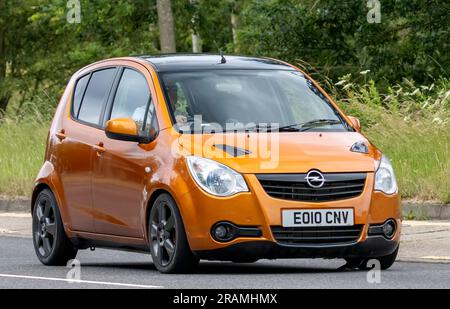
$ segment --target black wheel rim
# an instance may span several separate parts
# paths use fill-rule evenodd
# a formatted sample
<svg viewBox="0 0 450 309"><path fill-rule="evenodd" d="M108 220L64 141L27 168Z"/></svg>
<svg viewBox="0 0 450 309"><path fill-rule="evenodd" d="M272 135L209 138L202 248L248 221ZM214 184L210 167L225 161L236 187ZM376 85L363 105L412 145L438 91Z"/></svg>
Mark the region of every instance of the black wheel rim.
<svg viewBox="0 0 450 309"><path fill-rule="evenodd" d="M42 257L46 257L50 255L53 249L57 233L55 215L54 209L51 200L47 197L41 197L37 202L34 216L33 221L33 228L34 242L37 250Z"/></svg>
<svg viewBox="0 0 450 309"><path fill-rule="evenodd" d="M156 260L156 262L162 266L166 266L170 264L173 258L176 248L176 226L173 211L167 203L164 202L154 206L156 207L152 213L151 222L151 229L150 233L151 241L151 247L153 255Z"/></svg>

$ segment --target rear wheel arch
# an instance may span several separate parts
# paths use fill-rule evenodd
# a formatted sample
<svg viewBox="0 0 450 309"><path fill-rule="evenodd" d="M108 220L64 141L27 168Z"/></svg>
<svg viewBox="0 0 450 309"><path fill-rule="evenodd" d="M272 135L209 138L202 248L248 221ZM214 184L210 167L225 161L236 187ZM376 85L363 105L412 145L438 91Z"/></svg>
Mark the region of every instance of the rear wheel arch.
<svg viewBox="0 0 450 309"><path fill-rule="evenodd" d="M47 189L51 191L53 194L53 190L50 187L50 186L44 183L39 183L34 189L32 194L31 203L31 213L33 214L34 209L36 200L39 195L43 190Z"/></svg>
<svg viewBox="0 0 450 309"><path fill-rule="evenodd" d="M64 228L66 228L66 224L64 223L70 222L70 218L67 213L65 208L62 206L62 202L57 190L55 189L54 188L53 184L45 182L39 182L35 187L32 194L31 203L31 214L33 214L34 209L36 201L36 200L39 195L43 190L48 189L53 195L56 200L61 217L64 224L63 223Z"/></svg>
<svg viewBox="0 0 450 309"><path fill-rule="evenodd" d="M34 202L39 208L33 206L32 221L32 237L35 250L37 257L44 265L63 266L76 257L78 251L65 233L64 226L59 210L58 203L54 194L48 185L42 184L42 186L37 186L35 191L36 195Z"/></svg>

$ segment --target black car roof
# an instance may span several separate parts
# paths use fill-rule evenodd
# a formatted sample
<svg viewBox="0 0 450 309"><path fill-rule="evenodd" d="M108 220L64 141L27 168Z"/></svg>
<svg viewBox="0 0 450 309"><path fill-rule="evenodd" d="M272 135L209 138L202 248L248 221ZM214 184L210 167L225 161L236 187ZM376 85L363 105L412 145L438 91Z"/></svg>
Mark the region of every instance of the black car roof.
<svg viewBox="0 0 450 309"><path fill-rule="evenodd" d="M159 55L141 56L140 58L145 60L152 64L156 71L160 72L187 71L209 69L254 69L277 70L293 70L293 68L283 63L272 59L241 56L224 55L226 62L222 64L222 55L216 54L163 54Z"/></svg>

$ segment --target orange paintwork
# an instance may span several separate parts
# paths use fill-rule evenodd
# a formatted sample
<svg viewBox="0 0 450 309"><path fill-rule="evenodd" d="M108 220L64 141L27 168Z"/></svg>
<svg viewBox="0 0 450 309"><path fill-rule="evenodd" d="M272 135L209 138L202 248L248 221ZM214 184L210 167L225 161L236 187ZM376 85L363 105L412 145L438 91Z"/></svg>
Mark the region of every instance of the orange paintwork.
<svg viewBox="0 0 450 309"><path fill-rule="evenodd" d="M138 127L135 121L134 121L130 118L122 118L118 119L113 119L107 122L106 126L105 131L114 133L118 134L131 135L137 135L138 133Z"/></svg>
<svg viewBox="0 0 450 309"><path fill-rule="evenodd" d="M400 227L401 210L398 193L390 196L373 190L376 161L380 160L381 153L375 146L369 143L359 131L358 124L343 113L328 95L329 100L359 132L325 133L279 133L279 164L269 173L306 173L313 167L327 173L335 172L368 172L368 178L363 194L351 199L322 203L311 203L281 200L270 197L263 189L255 175L261 172L261 158L232 157L216 158L218 149L207 145L207 139L213 136L181 134L174 129L157 74L148 62L135 58L122 58L99 62L81 70L71 79L57 109L50 131L44 164L36 180L36 191L47 185L54 193L58 202L67 235L71 238L78 237L111 242L118 244L148 245L147 220L151 202L159 192L168 192L175 200L180 210L192 251L214 249L246 241L275 241L270 230L270 225L281 225L281 210L289 209L353 208L355 212L355 224L365 225L360 241L366 240L368 224L380 224L393 217ZM78 76L106 66L125 66L140 71L147 79L155 106L159 129L158 138L149 144L140 144L108 139L103 129L87 126L72 119L70 113L74 86ZM194 153L199 147L202 151L202 156L212 158L243 174L250 191L226 198L214 197L199 188L190 175L184 155ZM224 220L240 225L260 227L263 233L261 238L239 238L225 244L216 242L210 235L211 225ZM129 122L121 120L107 125L112 131L127 134L137 128L130 128ZM260 140L266 138L255 133L229 134L226 138L230 145L236 139ZM369 145L369 154L358 154L347 151L354 143L363 140L367 141ZM400 229L393 240L399 242ZM145 171L148 166L151 170L150 174ZM220 133L217 138L224 138Z"/></svg>

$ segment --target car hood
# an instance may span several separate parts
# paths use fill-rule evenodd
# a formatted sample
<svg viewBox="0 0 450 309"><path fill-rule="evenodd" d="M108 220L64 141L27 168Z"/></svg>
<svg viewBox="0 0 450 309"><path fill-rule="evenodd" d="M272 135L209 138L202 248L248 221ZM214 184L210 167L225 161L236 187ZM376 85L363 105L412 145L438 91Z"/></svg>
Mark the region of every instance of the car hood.
<svg viewBox="0 0 450 309"><path fill-rule="evenodd" d="M322 133L312 132L292 133L275 134L257 133L190 134L182 134L177 141L184 155L194 155L211 159L226 165L243 174L268 173L305 173L313 169L326 173L353 172L373 172L381 154L362 134L355 132L326 132ZM366 142L369 150L367 154L352 152L350 147L358 142Z"/></svg>

